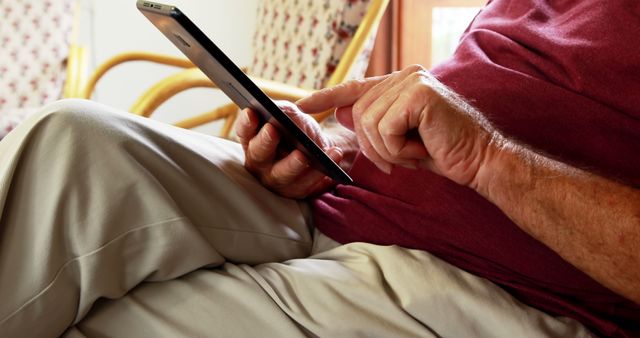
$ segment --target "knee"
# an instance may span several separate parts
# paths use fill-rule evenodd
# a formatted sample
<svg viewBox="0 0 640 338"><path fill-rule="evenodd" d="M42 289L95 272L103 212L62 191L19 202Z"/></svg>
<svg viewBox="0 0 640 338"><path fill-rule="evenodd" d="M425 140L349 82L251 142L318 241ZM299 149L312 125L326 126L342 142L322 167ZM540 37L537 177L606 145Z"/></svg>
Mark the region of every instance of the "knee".
<svg viewBox="0 0 640 338"><path fill-rule="evenodd" d="M62 129L65 131L72 129L80 128L89 120L96 118L97 111L96 107L96 103L87 100L73 99L64 99L46 105L37 112L34 117L36 121L34 124L35 126L43 124L48 129Z"/></svg>
<svg viewBox="0 0 640 338"><path fill-rule="evenodd" d="M113 116L122 115L115 112L110 108L88 100L72 99L66 99L51 103L45 106L37 113L26 124L27 133L33 136L39 135L47 138L54 137L58 138L62 136L71 137L92 138L103 134L110 129L108 126L109 120L113 120Z"/></svg>

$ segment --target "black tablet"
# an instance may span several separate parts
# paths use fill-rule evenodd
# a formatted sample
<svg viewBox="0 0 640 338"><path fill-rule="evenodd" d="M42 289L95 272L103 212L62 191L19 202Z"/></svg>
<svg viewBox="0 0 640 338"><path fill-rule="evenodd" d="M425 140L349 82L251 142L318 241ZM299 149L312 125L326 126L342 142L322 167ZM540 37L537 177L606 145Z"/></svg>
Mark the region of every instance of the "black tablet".
<svg viewBox="0 0 640 338"><path fill-rule="evenodd" d="M207 76L236 104L241 108L250 107L259 114L263 123L272 123L280 132L284 144L300 150L309 158L311 165L336 181L345 184L352 184L352 179L310 138L243 72L189 19L177 7L143 0L137 0L137 6L140 11Z"/></svg>

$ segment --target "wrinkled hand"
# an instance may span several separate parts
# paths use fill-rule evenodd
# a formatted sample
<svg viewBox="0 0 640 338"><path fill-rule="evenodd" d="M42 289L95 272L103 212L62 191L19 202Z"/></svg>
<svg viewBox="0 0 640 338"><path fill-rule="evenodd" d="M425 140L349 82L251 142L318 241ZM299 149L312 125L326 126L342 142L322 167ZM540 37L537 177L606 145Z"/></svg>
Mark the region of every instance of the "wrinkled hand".
<svg viewBox="0 0 640 338"><path fill-rule="evenodd" d="M494 136L493 129L483 116L468 105L454 93L439 82L421 66L415 65L386 76L348 82L337 86L319 91L296 103L300 108L309 113L319 112L333 107L338 108L335 115L343 125L354 129L361 150L378 168L387 173L391 172L393 164L411 168L422 167L428 168L462 185L472 185L484 158L485 153Z"/></svg>
<svg viewBox="0 0 640 338"><path fill-rule="evenodd" d="M298 149L284 155L278 146L280 142L280 134L274 125L266 123L259 129L259 119L255 112L249 109L244 109L241 113L236 127L236 131L244 150L245 156L245 168L261 181L263 185L285 197L300 199L326 191L336 183L324 174L309 166L309 159ZM333 140L322 132L318 123L310 116L300 111L296 105L285 101L276 102L284 112L320 147L327 152L328 156L337 163L341 162L343 155L341 149L335 146Z"/></svg>

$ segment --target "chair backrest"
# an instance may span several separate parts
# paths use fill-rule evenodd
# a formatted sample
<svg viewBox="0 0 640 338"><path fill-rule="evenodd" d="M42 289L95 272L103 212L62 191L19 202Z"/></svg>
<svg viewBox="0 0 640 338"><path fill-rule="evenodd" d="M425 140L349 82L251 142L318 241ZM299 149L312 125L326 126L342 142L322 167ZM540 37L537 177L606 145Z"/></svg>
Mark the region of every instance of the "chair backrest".
<svg viewBox="0 0 640 338"><path fill-rule="evenodd" d="M73 10L74 0L0 0L0 55L0 138L24 115L48 102L61 98L66 74L66 61L68 56L73 22Z"/></svg>
<svg viewBox="0 0 640 338"><path fill-rule="evenodd" d="M0 22L0 103L0 109L13 108L39 107L44 103L61 97L64 81L73 20L73 0L44 0L40 1L22 0L0 0L0 14L3 18Z"/></svg>
<svg viewBox="0 0 640 338"><path fill-rule="evenodd" d="M258 5L257 20L257 28L253 39L254 61L248 72L252 75L307 89L320 89L327 85L372 3L378 0L261 0ZM368 53L363 53L349 72L349 78L363 77L368 61ZM371 32L370 37L375 37L376 28ZM367 44L372 45L374 39L368 39Z"/></svg>

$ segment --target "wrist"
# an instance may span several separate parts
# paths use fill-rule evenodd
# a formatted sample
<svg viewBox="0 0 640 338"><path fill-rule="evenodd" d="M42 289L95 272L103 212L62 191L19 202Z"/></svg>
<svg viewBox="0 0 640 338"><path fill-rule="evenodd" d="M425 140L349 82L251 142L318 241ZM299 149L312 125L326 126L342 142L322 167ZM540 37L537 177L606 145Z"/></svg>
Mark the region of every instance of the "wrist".
<svg viewBox="0 0 640 338"><path fill-rule="evenodd" d="M515 150L516 145L497 132L493 132L490 136L484 150L477 172L471 185L472 188L481 195L491 201L494 201L492 192L501 179L504 179L509 173L509 158Z"/></svg>

